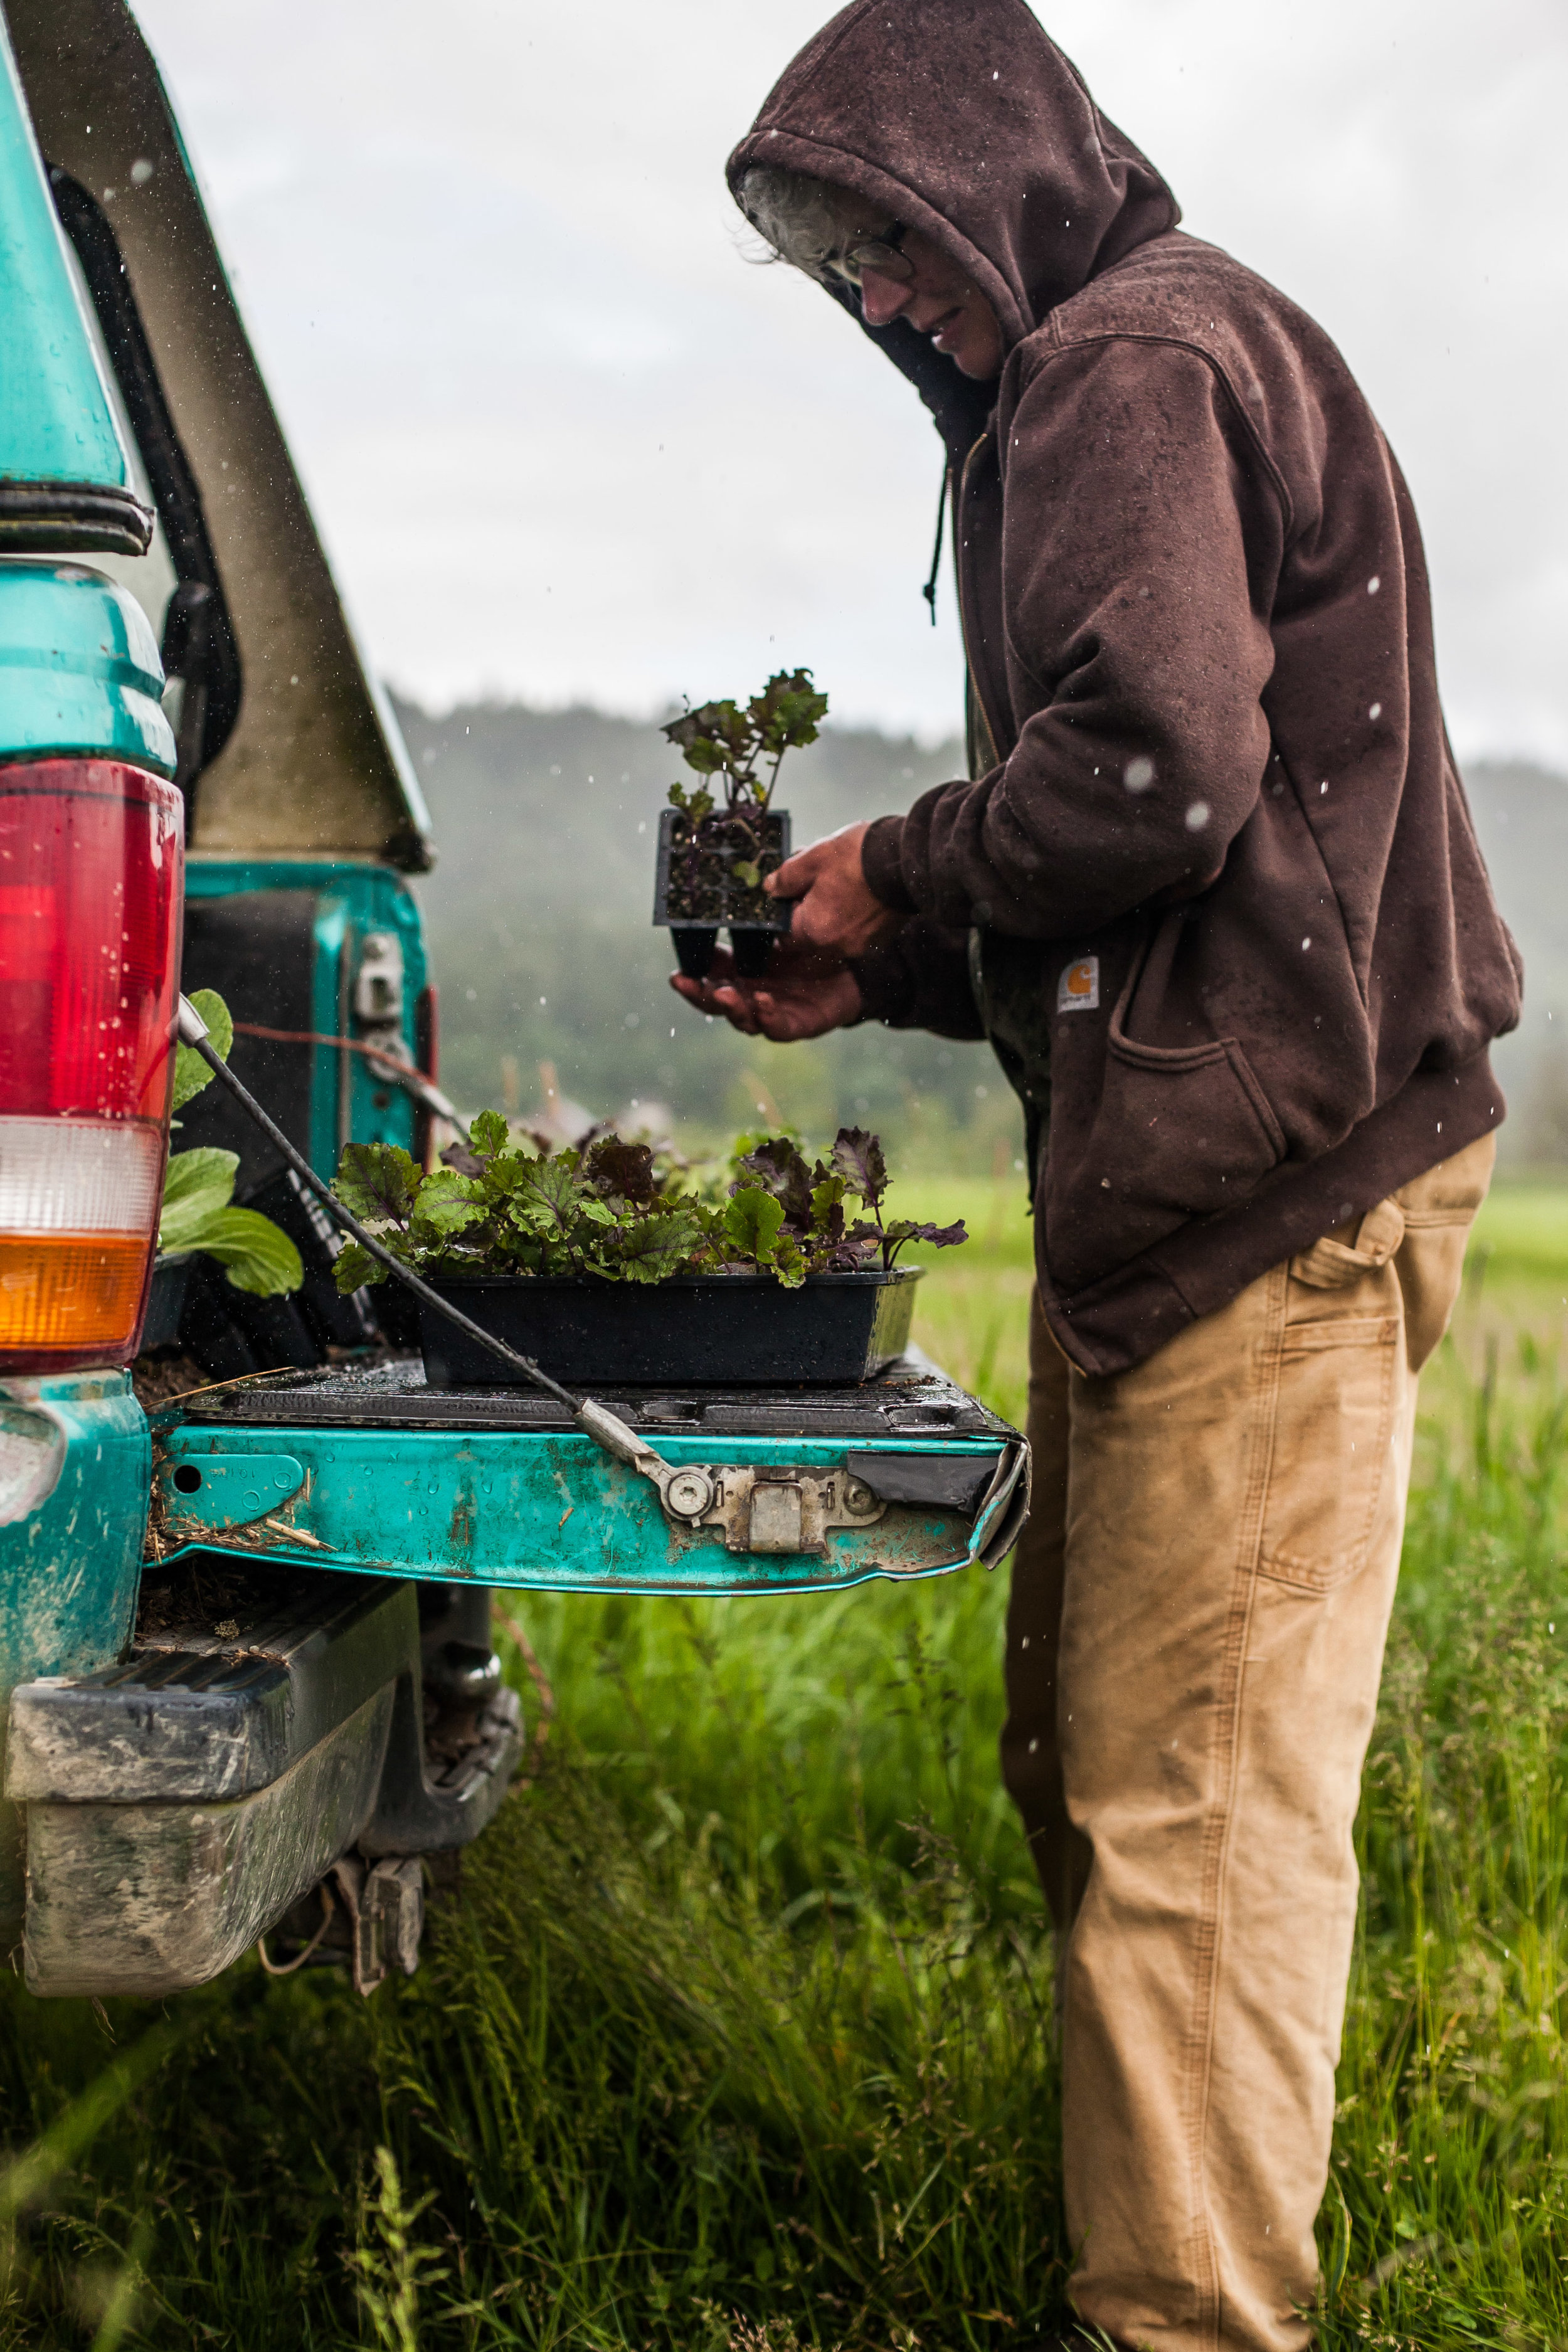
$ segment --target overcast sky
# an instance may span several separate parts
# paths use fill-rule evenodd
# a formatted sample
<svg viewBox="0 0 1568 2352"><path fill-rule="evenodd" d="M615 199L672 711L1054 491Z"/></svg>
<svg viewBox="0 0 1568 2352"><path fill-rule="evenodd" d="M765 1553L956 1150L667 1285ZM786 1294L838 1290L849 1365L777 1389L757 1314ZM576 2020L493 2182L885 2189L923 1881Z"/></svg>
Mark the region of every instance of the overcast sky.
<svg viewBox="0 0 1568 2352"><path fill-rule="evenodd" d="M921 600L940 477L939 444L913 394L816 288L783 269L750 266L721 166L781 67L829 11L814 0L133 0L172 85L279 407L373 658L395 684L437 705L479 691L646 712L678 696L747 691L776 663L812 665L838 714L938 735L958 723L962 672L949 587L934 634ZM1561 162L1568 131L1568 6L1533 0L1068 0L1039 12L1106 109L1165 172L1193 231L1226 246L1316 313L1351 360L1411 479L1433 566L1443 680L1460 751L1531 751L1568 769L1568 258Z"/></svg>

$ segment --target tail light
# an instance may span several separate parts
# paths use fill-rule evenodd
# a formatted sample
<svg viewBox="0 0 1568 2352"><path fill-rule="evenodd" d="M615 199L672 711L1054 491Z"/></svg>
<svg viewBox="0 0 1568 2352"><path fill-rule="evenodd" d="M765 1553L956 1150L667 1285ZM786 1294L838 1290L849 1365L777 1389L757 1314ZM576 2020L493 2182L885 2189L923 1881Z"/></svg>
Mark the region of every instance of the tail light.
<svg viewBox="0 0 1568 2352"><path fill-rule="evenodd" d="M40 1371L129 1361L139 1339L158 1225L172 1087L183 890L183 805L175 787L142 770L111 761L63 759L0 766L0 1370Z"/></svg>

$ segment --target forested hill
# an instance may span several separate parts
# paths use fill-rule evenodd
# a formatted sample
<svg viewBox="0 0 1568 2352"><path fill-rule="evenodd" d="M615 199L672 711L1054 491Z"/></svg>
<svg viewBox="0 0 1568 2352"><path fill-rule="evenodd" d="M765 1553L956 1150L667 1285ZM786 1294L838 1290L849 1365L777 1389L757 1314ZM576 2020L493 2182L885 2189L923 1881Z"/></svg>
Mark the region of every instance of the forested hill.
<svg viewBox="0 0 1568 2352"><path fill-rule="evenodd" d="M985 1048L868 1029L805 1047L775 1050L696 1018L668 990L668 935L651 927L655 834L668 787L681 765L656 726L580 708L551 712L500 702L463 706L438 719L404 702L398 713L433 813L440 855L437 872L418 884L442 990L444 1069L448 1086L468 1105L501 1099L503 1055L516 1060L524 1106L538 1097L538 1064L553 1062L564 1090L597 1114L651 1098L715 1128L755 1119L758 1096L812 1133L844 1118L869 1119L903 1137L913 1120L937 1147L963 1132L967 1157L988 1167L1016 1134L1010 1098ZM1466 772L1479 835L1530 973L1526 1024L1499 1053L1514 1110L1508 1140L1514 1157L1568 1161L1568 1058L1556 1035L1568 1033L1568 929L1560 905L1568 860L1568 780L1523 762L1480 761ZM919 793L963 772L957 741L929 749L869 730L830 729L818 744L786 760L781 791L800 843L859 817L906 807Z"/></svg>

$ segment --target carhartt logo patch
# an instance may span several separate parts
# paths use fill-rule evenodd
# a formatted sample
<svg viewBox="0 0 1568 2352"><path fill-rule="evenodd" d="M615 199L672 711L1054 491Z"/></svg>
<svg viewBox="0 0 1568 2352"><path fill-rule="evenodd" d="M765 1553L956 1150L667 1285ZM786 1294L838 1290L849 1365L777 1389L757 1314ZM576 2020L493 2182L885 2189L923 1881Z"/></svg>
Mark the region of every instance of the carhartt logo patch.
<svg viewBox="0 0 1568 2352"><path fill-rule="evenodd" d="M1100 1001L1099 957L1090 956L1069 965L1060 973L1057 993L1057 1010L1058 1013L1078 1010L1097 1010Z"/></svg>

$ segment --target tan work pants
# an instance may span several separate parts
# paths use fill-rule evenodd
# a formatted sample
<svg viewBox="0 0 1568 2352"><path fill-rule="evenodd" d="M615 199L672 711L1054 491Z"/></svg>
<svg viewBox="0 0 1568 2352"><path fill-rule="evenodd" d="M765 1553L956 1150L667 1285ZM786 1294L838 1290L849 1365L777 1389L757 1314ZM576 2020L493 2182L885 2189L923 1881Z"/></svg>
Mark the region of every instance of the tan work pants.
<svg viewBox="0 0 1568 2352"><path fill-rule="evenodd" d="M1030 1382L1036 1506L1016 1559L1008 1621L1003 1763L1059 1932L1066 2203L1079 2314L1121 2344L1171 2352L1299 2352L1318 2274L1312 2224L1327 2182L1337 2060L1359 1890L1352 1834L1399 1560L1419 1368L1443 1334L1458 1289L1467 1234L1491 1172L1489 1136L1255 1284L1127 1374L1093 1378L1068 1368L1036 1308Z"/></svg>

